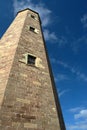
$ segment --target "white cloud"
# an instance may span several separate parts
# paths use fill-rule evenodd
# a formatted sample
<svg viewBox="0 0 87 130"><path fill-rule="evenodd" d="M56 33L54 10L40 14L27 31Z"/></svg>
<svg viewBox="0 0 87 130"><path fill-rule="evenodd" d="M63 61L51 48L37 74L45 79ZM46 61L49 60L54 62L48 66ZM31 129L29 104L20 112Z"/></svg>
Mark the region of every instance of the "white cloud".
<svg viewBox="0 0 87 130"><path fill-rule="evenodd" d="M42 20L42 25L45 27L50 24L50 18L51 10L47 9L45 5L43 3L39 3L35 4L30 0L25 0L17 1L19 0L14 0L14 5L13 3L14 10L14 14L15 14L19 11L24 9L29 8L39 13Z"/></svg>
<svg viewBox="0 0 87 130"><path fill-rule="evenodd" d="M67 130L87 130L87 109L85 109L82 107L75 107L77 108L72 108L68 111L75 113L73 116L75 120L74 123L75 121L75 123L71 125L69 123L67 126Z"/></svg>
<svg viewBox="0 0 87 130"><path fill-rule="evenodd" d="M83 15L83 17L81 18L81 22L82 22L84 28L87 28L87 14Z"/></svg>
<svg viewBox="0 0 87 130"><path fill-rule="evenodd" d="M49 30L45 29L44 30L44 36L47 41L52 41L56 42L57 41L57 37L54 32L50 33Z"/></svg>
<svg viewBox="0 0 87 130"><path fill-rule="evenodd" d="M55 33L54 32L50 32L47 28L52 22L51 16L52 12L50 9L46 8L46 4L45 6L44 3L40 3L34 4L35 3L30 0L25 0L17 1L19 0L14 0L14 5L13 3L14 11L14 15L19 11L24 9L29 8L39 13L40 17L41 17L42 25L43 27L45 40L49 41L53 41L56 42L57 41L57 37Z"/></svg>
<svg viewBox="0 0 87 130"><path fill-rule="evenodd" d="M69 125L67 126L67 130L87 130L87 122L84 124L79 124L81 123L77 124Z"/></svg>
<svg viewBox="0 0 87 130"><path fill-rule="evenodd" d="M80 112L74 115L75 120L76 119L81 118L87 118L87 109L82 109L84 110L80 110Z"/></svg>

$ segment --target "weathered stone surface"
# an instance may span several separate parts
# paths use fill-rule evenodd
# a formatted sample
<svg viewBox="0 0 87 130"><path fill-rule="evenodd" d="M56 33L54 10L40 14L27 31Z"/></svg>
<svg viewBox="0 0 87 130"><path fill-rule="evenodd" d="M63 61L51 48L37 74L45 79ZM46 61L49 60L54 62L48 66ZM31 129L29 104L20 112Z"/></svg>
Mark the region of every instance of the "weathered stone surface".
<svg viewBox="0 0 87 130"><path fill-rule="evenodd" d="M16 18L5 34L0 41L0 94L0 130L65 130L65 128L61 112L60 106L55 87L47 54L45 47L44 41L41 28L40 23L39 17L37 13L28 9L23 11L19 12ZM35 65L31 65L27 64L24 54L29 54L27 53L32 54L37 57L36 58ZM28 26L31 26L39 30L37 34L29 30ZM34 15L36 19L31 18L29 15L30 14ZM24 62L19 61L24 58Z"/></svg>
<svg viewBox="0 0 87 130"><path fill-rule="evenodd" d="M29 123L24 123L24 128L28 128L37 129L37 124Z"/></svg>
<svg viewBox="0 0 87 130"><path fill-rule="evenodd" d="M24 104L30 104L30 101L26 99L17 98L16 101L19 102L23 103Z"/></svg>

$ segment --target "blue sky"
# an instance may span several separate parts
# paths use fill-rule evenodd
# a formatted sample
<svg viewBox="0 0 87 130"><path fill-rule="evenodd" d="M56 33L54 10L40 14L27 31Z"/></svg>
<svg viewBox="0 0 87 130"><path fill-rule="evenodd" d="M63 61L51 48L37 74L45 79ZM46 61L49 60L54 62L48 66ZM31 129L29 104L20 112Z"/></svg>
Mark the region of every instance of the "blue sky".
<svg viewBox="0 0 87 130"><path fill-rule="evenodd" d="M34 10L39 12L42 20L42 24L45 38L48 51L55 79L56 85L58 89L60 101L66 126L66 130L87 130L87 77L87 68L86 70L87 64L87 12L87 0L54 0L56 1L50 0L51 1L43 0L1 0L0 3L0 37L1 37L13 20L18 10L26 8L30 8Z"/></svg>

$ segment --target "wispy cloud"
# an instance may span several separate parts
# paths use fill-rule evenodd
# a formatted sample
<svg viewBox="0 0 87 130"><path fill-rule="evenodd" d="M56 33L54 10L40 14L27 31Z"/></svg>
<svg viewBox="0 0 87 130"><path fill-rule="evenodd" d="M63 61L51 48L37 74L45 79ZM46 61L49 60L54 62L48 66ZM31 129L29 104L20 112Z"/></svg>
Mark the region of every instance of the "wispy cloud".
<svg viewBox="0 0 87 130"><path fill-rule="evenodd" d="M30 0L23 0L19 1L17 0L12 1L15 3L13 4L14 10L14 15L20 10L22 10L28 8L29 8L39 13L40 17L41 17L42 25L44 32L45 40L50 41L54 41L52 40L57 41L57 37L55 33L56 32L50 32L49 28L48 30L48 25L49 27L52 23L52 17L51 19L52 11L49 9L45 7L47 6L43 3L39 2L36 3L38 4L34 4L33 0L32 1Z"/></svg>
<svg viewBox="0 0 87 130"><path fill-rule="evenodd" d="M71 108L69 111L74 113L73 118L74 116L75 123L71 125L69 125L71 124L67 125L67 129L70 130L87 130L87 109L85 109L82 107L77 107L75 108Z"/></svg>
<svg viewBox="0 0 87 130"><path fill-rule="evenodd" d="M47 41L52 41L57 42L58 39L55 33L54 32L50 33L49 30L45 29L44 30L44 36Z"/></svg>
<svg viewBox="0 0 87 130"><path fill-rule="evenodd" d="M82 79L87 82L87 76L85 74L78 71L77 70L76 74L78 77L78 79Z"/></svg>
<svg viewBox="0 0 87 130"><path fill-rule="evenodd" d="M74 54L78 54L79 51L84 49L85 47L86 45L87 47L87 34L83 35L77 38L73 36L72 38L72 36L68 38L67 36L58 36L57 40L58 38L58 47L67 47L65 46L70 47L68 48L72 50Z"/></svg>
<svg viewBox="0 0 87 130"><path fill-rule="evenodd" d="M58 46L60 47L64 47L67 43L68 45L68 41L66 37L62 36L58 37Z"/></svg>
<svg viewBox="0 0 87 130"><path fill-rule="evenodd" d="M87 35L82 35L84 36L79 37L81 38L75 39L71 42L71 46L72 50L76 53L79 51L77 50L84 49L85 45L87 45ZM83 46L84 46L84 47L83 48Z"/></svg>
<svg viewBox="0 0 87 130"><path fill-rule="evenodd" d="M55 75L55 81L57 82L65 80L69 80L69 78L66 74L62 74L58 73L60 74Z"/></svg>
<svg viewBox="0 0 87 130"><path fill-rule="evenodd" d="M83 73L82 73L73 67L61 61L58 61L57 63L68 69L70 70L68 71L70 71L77 76L78 79L82 79L83 81L87 82L87 76Z"/></svg>
<svg viewBox="0 0 87 130"><path fill-rule="evenodd" d="M68 78L67 75L63 74L59 74L54 77L56 83L57 82L64 81L65 80L69 80L69 76ZM64 90L57 89L58 91L58 96L60 97L66 94L66 93L70 91L70 89L62 89Z"/></svg>
<svg viewBox="0 0 87 130"><path fill-rule="evenodd" d="M69 89L65 90L60 91L60 89L58 93L59 97L60 97L64 95L66 93L70 91Z"/></svg>
<svg viewBox="0 0 87 130"><path fill-rule="evenodd" d="M85 107L75 107L68 110L73 113L74 113L79 111L83 109Z"/></svg>
<svg viewBox="0 0 87 130"><path fill-rule="evenodd" d="M81 17L81 21L82 23L84 28L87 28L87 14L84 14L82 18Z"/></svg>
<svg viewBox="0 0 87 130"><path fill-rule="evenodd" d="M69 70L72 74L76 75L76 77L80 80L81 79L86 82L87 82L87 76L83 73L78 70L74 67L67 64L67 63L60 61L57 60L53 58L51 58L51 62L57 64L58 64Z"/></svg>

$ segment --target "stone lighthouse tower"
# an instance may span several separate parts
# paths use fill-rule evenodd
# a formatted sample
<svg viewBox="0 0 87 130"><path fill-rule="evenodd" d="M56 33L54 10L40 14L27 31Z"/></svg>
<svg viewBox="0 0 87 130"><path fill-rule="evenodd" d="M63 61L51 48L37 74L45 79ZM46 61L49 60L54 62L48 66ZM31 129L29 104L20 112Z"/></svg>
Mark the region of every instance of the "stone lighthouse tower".
<svg viewBox="0 0 87 130"><path fill-rule="evenodd" d="M25 10L20 11L17 15L15 19L6 32L0 41L0 130L65 130L65 127L59 102L55 86L51 69L49 61L47 54L45 43L43 36L43 34L41 28L41 22L38 13L33 11L29 9L25 9Z"/></svg>

